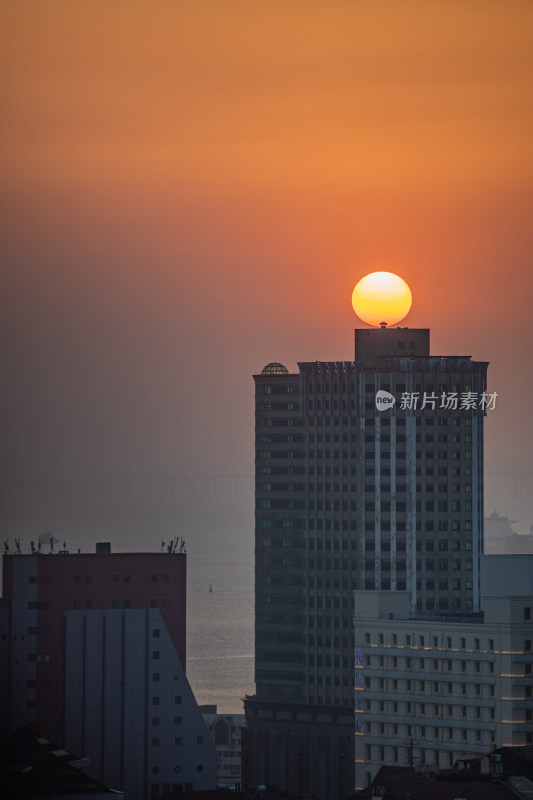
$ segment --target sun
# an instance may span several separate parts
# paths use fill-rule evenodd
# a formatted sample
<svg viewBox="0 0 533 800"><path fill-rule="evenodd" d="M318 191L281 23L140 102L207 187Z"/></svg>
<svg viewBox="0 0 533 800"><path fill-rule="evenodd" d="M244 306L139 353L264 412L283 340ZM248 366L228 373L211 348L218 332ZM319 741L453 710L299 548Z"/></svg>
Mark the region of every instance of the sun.
<svg viewBox="0 0 533 800"><path fill-rule="evenodd" d="M409 312L412 302L412 295L409 287L403 279L391 272L373 272L362 278L355 287L352 294L352 304L355 312L362 321L374 326L378 326L382 323L393 325L401 321Z"/></svg>

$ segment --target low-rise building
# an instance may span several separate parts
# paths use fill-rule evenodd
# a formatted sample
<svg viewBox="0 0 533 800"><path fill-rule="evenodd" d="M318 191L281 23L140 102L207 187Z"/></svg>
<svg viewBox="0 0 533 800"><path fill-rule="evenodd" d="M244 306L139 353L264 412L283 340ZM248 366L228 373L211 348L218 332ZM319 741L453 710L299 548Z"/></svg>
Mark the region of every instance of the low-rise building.
<svg viewBox="0 0 533 800"><path fill-rule="evenodd" d="M6 735L21 727L36 729L46 738L91 760L87 772L98 783L123 791L128 800L153 800L170 791L215 789L216 781L216 752L185 674L186 652L186 554L171 547L163 553L111 553L110 543L98 543L94 553L7 554L3 560L3 597L0 612L0 634L4 645L0 650L0 734Z"/></svg>
<svg viewBox="0 0 533 800"><path fill-rule="evenodd" d="M466 754L484 754L492 747L518 747L533 744L533 624L532 619L533 595L484 597L482 613L462 616L424 616L412 614L409 592L379 592L357 591L355 597L355 755L356 789L369 785L381 765L431 765L436 769L449 767Z"/></svg>
<svg viewBox="0 0 533 800"><path fill-rule="evenodd" d="M200 706L200 710L216 748L217 756L217 785L239 790L241 786L241 730L245 723L245 714L231 714L217 713L217 705L212 706Z"/></svg>

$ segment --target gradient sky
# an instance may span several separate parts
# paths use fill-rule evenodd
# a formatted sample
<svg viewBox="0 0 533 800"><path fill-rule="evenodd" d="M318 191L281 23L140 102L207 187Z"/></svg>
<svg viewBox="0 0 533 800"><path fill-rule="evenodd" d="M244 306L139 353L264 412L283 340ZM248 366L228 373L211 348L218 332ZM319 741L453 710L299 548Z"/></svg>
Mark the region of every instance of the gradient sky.
<svg viewBox="0 0 533 800"><path fill-rule="evenodd" d="M251 475L253 471L252 374L274 359L295 370L297 361L353 359L353 327L361 327L351 309L351 289L364 274L378 268L398 272L411 286L414 305L404 324L432 329L432 354L466 354L490 362L489 389L499 392L498 408L486 417L487 512L496 506L518 520L522 533L533 523L532 480L533 86L533 4L528 0L379 0L271 0L261 3L244 0L92 0L82 3L60 0L4 0L0 1L2 302L1 325L3 454L0 476L8 511L3 518L3 536L39 534L41 506L12 499L24 482L80 480L178 475ZM239 517L239 503L250 517L251 499L236 494L205 517L205 525ZM177 507L165 518L136 515L157 532L191 524L190 516ZM73 503L67 534L75 543L87 534L86 521ZM43 526L63 524L51 507ZM112 524L95 516L93 526Z"/></svg>

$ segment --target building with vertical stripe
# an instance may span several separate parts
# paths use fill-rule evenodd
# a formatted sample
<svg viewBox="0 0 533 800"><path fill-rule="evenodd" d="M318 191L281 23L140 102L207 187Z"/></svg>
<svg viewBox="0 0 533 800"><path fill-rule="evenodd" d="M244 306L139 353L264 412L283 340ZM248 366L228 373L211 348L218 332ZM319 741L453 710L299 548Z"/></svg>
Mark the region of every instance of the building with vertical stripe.
<svg viewBox="0 0 533 800"><path fill-rule="evenodd" d="M92 761L88 773L103 784L119 789L134 800L152 800L173 789L212 789L216 783L216 752L185 675L186 638L186 554L182 552L146 553L111 553L110 545L102 542L95 553L66 553L3 555L3 607L0 611L2 643L1 673L2 679L1 728L4 735L26 725Z"/></svg>
<svg viewBox="0 0 533 800"><path fill-rule="evenodd" d="M246 727L243 733L243 783L277 783L289 792L317 793L321 800L347 796L353 788L354 667L353 592L357 590L408 591L413 613L472 615L480 610L479 559L482 550L483 500L483 424L487 406L486 377L488 363L474 361L468 356L430 356L428 329L384 328L355 330L355 361L299 363L298 372L290 373L282 364L271 363L255 376L256 483L255 524L256 564L255 614L256 694L245 701Z"/></svg>

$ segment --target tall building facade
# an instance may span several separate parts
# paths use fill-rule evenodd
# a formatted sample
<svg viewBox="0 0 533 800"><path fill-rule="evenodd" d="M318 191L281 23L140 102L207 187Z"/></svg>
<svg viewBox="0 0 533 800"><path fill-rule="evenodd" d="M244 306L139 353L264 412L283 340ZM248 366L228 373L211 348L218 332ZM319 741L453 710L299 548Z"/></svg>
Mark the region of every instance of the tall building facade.
<svg viewBox="0 0 533 800"><path fill-rule="evenodd" d="M256 695L245 700L246 730L243 734L243 780L248 783L276 782L291 792L318 791L320 798L338 798L353 790L354 637L352 623L354 590L409 591L414 612L471 614L479 610L479 558L482 547L483 493L483 423L486 406L486 362L475 362L468 356L430 356L428 329L386 328L355 330L355 361L299 363L299 372L291 374L282 364L269 364L254 378L256 433Z"/></svg>
<svg viewBox="0 0 533 800"><path fill-rule="evenodd" d="M94 779L123 791L134 800L153 800L173 787L211 789L216 783L216 752L185 675L186 597L186 553L110 553L110 546L104 543L93 553L33 555L5 555L3 560L2 657L2 733L8 733L26 725L92 761L88 771Z"/></svg>

